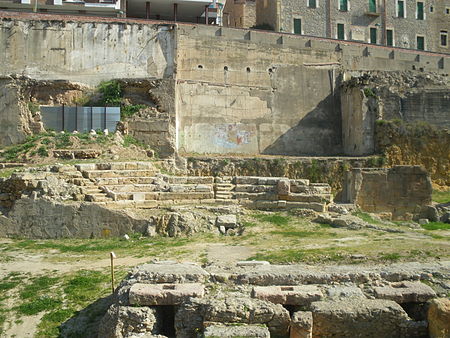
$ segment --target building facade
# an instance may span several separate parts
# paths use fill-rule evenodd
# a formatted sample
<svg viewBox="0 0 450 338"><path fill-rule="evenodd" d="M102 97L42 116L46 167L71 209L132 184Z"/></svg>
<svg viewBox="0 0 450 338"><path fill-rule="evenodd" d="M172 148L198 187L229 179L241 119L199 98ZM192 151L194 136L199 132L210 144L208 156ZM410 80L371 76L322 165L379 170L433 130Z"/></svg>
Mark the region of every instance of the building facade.
<svg viewBox="0 0 450 338"><path fill-rule="evenodd" d="M228 0L225 5L223 13L223 25L227 27L242 28L253 28L256 24L256 0Z"/></svg>
<svg viewBox="0 0 450 338"><path fill-rule="evenodd" d="M271 27L276 31L345 40L349 40L398 47L449 53L450 13L450 0L256 0L256 27ZM245 13L239 15L246 17Z"/></svg>

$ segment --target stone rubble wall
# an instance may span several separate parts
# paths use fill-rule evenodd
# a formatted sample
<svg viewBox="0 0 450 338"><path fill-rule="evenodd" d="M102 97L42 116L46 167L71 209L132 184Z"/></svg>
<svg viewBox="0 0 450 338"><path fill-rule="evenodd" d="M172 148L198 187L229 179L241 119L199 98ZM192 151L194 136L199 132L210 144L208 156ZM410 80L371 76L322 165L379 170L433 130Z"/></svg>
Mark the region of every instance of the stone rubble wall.
<svg viewBox="0 0 450 338"><path fill-rule="evenodd" d="M424 264L412 263L365 267L342 266L338 267L315 267L304 265L271 265L267 262L247 261L225 267L215 266L201 267L193 263L155 262L134 268L115 291L113 304L104 317L99 328L99 337L125 337L136 334L166 335L169 329L175 330L177 337L193 337L199 334L227 336L232 333L247 337L327 337L417 337L428 336L428 327L430 334L448 332L449 324L442 321L437 314L448 316L448 301L423 282L432 285L450 277L450 262ZM170 306L175 315L171 323L163 312ZM135 313L140 313L140 326L135 325ZM415 311L417 307L425 311Z"/></svg>

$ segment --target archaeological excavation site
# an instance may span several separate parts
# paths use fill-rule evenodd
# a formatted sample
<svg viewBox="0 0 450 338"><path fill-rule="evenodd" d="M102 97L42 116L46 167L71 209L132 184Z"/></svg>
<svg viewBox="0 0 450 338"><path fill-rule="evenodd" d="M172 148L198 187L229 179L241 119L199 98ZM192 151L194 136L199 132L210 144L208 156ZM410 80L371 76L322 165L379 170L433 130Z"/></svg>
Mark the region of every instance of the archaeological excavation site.
<svg viewBox="0 0 450 338"><path fill-rule="evenodd" d="M233 28L207 21L216 15L212 7L190 23L150 17L161 1L141 2L149 16L140 18L86 16L84 9L72 15L53 14L48 3L39 14L5 10L0 0L0 266L0 337L97 337L101 338L176 337L279 337L302 338L337 337L411 337L450 338L450 53L403 48L386 45L249 28ZM184 15L182 2L173 8L178 18Z"/></svg>

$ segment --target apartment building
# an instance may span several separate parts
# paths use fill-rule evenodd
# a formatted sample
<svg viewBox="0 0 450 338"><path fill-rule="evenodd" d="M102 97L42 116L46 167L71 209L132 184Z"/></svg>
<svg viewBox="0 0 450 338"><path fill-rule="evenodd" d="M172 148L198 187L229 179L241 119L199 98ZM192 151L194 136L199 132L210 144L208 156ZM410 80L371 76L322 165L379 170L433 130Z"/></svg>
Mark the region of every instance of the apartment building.
<svg viewBox="0 0 450 338"><path fill-rule="evenodd" d="M450 0L256 0L256 26L262 26L273 27L276 31L346 40L358 41L376 44L422 50L445 52L449 53L450 13Z"/></svg>

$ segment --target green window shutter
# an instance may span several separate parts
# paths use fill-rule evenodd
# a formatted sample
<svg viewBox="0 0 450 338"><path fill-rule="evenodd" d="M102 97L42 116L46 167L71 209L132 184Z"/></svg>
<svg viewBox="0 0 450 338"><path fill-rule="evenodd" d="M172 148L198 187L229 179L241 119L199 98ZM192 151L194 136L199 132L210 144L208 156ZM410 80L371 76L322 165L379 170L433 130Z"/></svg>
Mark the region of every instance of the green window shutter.
<svg viewBox="0 0 450 338"><path fill-rule="evenodd" d="M370 43L375 44L377 43L377 29L375 28L370 28Z"/></svg>
<svg viewBox="0 0 450 338"><path fill-rule="evenodd" d="M403 18L404 18L404 1L398 1L398 17Z"/></svg>
<svg viewBox="0 0 450 338"><path fill-rule="evenodd" d="M376 0L369 0L369 12L374 13L376 13L377 10L376 5Z"/></svg>
<svg viewBox="0 0 450 338"><path fill-rule="evenodd" d="M422 37L418 36L417 39L417 49L420 50L424 50L425 48L425 41L424 37Z"/></svg>
<svg viewBox="0 0 450 338"><path fill-rule="evenodd" d="M345 35L344 24L337 24L337 38L341 40L344 40L345 39Z"/></svg>
<svg viewBox="0 0 450 338"><path fill-rule="evenodd" d="M340 0L340 4L339 9L343 11L348 11L348 0Z"/></svg>
<svg viewBox="0 0 450 338"><path fill-rule="evenodd" d="M417 19L420 20L424 20L424 3L422 2L417 2Z"/></svg>
<svg viewBox="0 0 450 338"><path fill-rule="evenodd" d="M387 37L386 35L387 42L387 46L393 46L393 32L392 30L388 30L386 31Z"/></svg>
<svg viewBox="0 0 450 338"><path fill-rule="evenodd" d="M294 33L297 34L302 34L302 26L301 19L296 18L295 20L294 18Z"/></svg>
<svg viewBox="0 0 450 338"><path fill-rule="evenodd" d="M317 7L316 0L309 0L309 7L311 8L315 8Z"/></svg>

